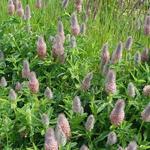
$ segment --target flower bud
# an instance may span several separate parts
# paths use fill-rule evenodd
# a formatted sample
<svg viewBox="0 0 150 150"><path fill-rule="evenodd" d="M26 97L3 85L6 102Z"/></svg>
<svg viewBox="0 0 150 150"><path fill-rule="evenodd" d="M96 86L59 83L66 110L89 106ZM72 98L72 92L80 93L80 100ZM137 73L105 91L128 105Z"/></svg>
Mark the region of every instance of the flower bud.
<svg viewBox="0 0 150 150"><path fill-rule="evenodd" d="M150 85L146 85L143 89L143 94L146 96L150 96Z"/></svg>
<svg viewBox="0 0 150 150"><path fill-rule="evenodd" d="M145 48L141 54L141 61L144 62L148 61L149 59L149 49L147 48Z"/></svg>
<svg viewBox="0 0 150 150"><path fill-rule="evenodd" d="M23 62L22 76L22 78L28 78L30 75L30 69L28 60L25 59Z"/></svg>
<svg viewBox="0 0 150 150"><path fill-rule="evenodd" d="M91 72L87 74L84 78L82 82L81 89L85 91L89 90L89 89L91 85L91 81L93 77L93 73Z"/></svg>
<svg viewBox="0 0 150 150"><path fill-rule="evenodd" d="M75 36L79 35L80 31L80 26L79 26L77 18L76 13L73 13L71 16L71 29L74 36Z"/></svg>
<svg viewBox="0 0 150 150"><path fill-rule="evenodd" d="M22 88L22 84L19 82L17 82L15 86L15 91L20 91Z"/></svg>
<svg viewBox="0 0 150 150"><path fill-rule="evenodd" d="M30 20L31 16L30 7L29 5L26 5L24 17L25 20Z"/></svg>
<svg viewBox="0 0 150 150"><path fill-rule="evenodd" d="M49 118L47 114L43 114L41 118L43 125L48 126L49 124Z"/></svg>
<svg viewBox="0 0 150 150"><path fill-rule="evenodd" d="M150 16L147 16L145 20L144 31L145 35L150 35Z"/></svg>
<svg viewBox="0 0 150 150"><path fill-rule="evenodd" d="M78 13L79 11L79 14L82 10L82 0L77 0L75 2L75 6Z"/></svg>
<svg viewBox="0 0 150 150"><path fill-rule="evenodd" d="M69 1L70 0L63 0L62 2L62 6L65 10L67 8Z"/></svg>
<svg viewBox="0 0 150 150"><path fill-rule="evenodd" d="M35 3L36 8L40 9L41 7L42 9L42 0L36 0L36 5Z"/></svg>
<svg viewBox="0 0 150 150"><path fill-rule="evenodd" d="M31 92L33 93L37 93L39 90L39 83L36 77L36 76L35 72L31 72L29 78L29 82L28 86Z"/></svg>
<svg viewBox="0 0 150 150"><path fill-rule="evenodd" d="M128 145L129 146L125 149L128 150L137 150L138 148L137 143L135 141L131 141Z"/></svg>
<svg viewBox="0 0 150 150"><path fill-rule="evenodd" d="M24 13L24 12L21 1L19 1L17 7L17 14L19 17L23 17Z"/></svg>
<svg viewBox="0 0 150 150"><path fill-rule="evenodd" d="M71 131L69 123L67 119L64 114L59 114L57 122L57 125L61 128L67 139L69 139L71 135Z"/></svg>
<svg viewBox="0 0 150 150"><path fill-rule="evenodd" d="M59 145L65 146L67 142L67 139L65 134L62 129L60 125L57 125L55 131L55 133L58 144Z"/></svg>
<svg viewBox="0 0 150 150"><path fill-rule="evenodd" d="M113 145L117 143L117 136L115 132L111 132L108 134L107 141L107 145Z"/></svg>
<svg viewBox="0 0 150 150"><path fill-rule="evenodd" d="M10 89L8 97L11 101L15 101L17 99L17 95L13 89Z"/></svg>
<svg viewBox="0 0 150 150"><path fill-rule="evenodd" d="M129 82L131 83L128 84L127 93L129 97L133 97L134 98L136 94L135 92L135 88L133 84L134 83Z"/></svg>
<svg viewBox="0 0 150 150"><path fill-rule="evenodd" d="M53 94L50 88L48 86L45 90L44 95L47 99L53 99Z"/></svg>
<svg viewBox="0 0 150 150"><path fill-rule="evenodd" d="M132 46L133 41L132 36L129 36L125 44L125 46L126 50L130 50Z"/></svg>
<svg viewBox="0 0 150 150"><path fill-rule="evenodd" d="M65 38L64 29L62 21L59 21L58 24L58 34L60 37L63 44L65 40Z"/></svg>
<svg viewBox="0 0 150 150"><path fill-rule="evenodd" d="M150 122L150 104L148 104L141 114L142 118L142 120L146 122Z"/></svg>
<svg viewBox="0 0 150 150"><path fill-rule="evenodd" d="M108 63L110 59L110 56L108 48L108 43L107 43L103 45L101 57L101 64L102 66Z"/></svg>
<svg viewBox="0 0 150 150"><path fill-rule="evenodd" d="M95 120L94 116L92 115L90 115L90 117L89 115L85 124L85 126L86 130L90 131L94 128Z"/></svg>
<svg viewBox="0 0 150 150"><path fill-rule="evenodd" d="M51 128L49 128L46 133L45 136L45 150L58 150L59 148L58 149L58 144L56 140L54 130Z"/></svg>
<svg viewBox="0 0 150 150"><path fill-rule="evenodd" d="M125 104L124 100L118 100L115 105L115 106L112 111L110 115L110 119L112 124L116 126L120 125L123 121L125 116L124 110Z"/></svg>
<svg viewBox="0 0 150 150"><path fill-rule="evenodd" d="M81 113L82 109L81 111L82 108L80 98L79 96L75 96L75 97L73 101L73 105L72 106L73 112L77 113Z"/></svg>
<svg viewBox="0 0 150 150"><path fill-rule="evenodd" d="M38 39L37 44L37 52L40 59L44 59L46 56L47 51L47 47L43 37L41 35Z"/></svg>
<svg viewBox="0 0 150 150"><path fill-rule="evenodd" d="M86 24L84 23L82 23L80 27L80 33L84 35L85 35L86 31Z"/></svg>
<svg viewBox="0 0 150 150"><path fill-rule="evenodd" d="M139 51L135 53L134 57L134 61L135 65L139 65L141 62L141 55Z"/></svg>
<svg viewBox="0 0 150 150"><path fill-rule="evenodd" d="M72 36L70 40L71 49L72 48L76 48L77 46L76 40L75 36Z"/></svg>
<svg viewBox="0 0 150 150"><path fill-rule="evenodd" d="M80 149L81 150L89 150L89 148L84 144L83 144Z"/></svg>
<svg viewBox="0 0 150 150"><path fill-rule="evenodd" d="M5 78L6 77L1 77L0 84L1 87L6 87L7 86L7 82Z"/></svg>
<svg viewBox="0 0 150 150"><path fill-rule="evenodd" d="M14 5L12 0L9 0L8 5L8 13L9 15L13 15L15 11L15 5Z"/></svg>

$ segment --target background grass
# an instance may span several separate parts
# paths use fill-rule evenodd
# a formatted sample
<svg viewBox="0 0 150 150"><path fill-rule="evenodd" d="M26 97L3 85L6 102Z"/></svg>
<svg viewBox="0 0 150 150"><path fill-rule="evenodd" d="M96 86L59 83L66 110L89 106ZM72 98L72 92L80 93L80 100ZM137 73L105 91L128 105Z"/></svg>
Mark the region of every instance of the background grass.
<svg viewBox="0 0 150 150"><path fill-rule="evenodd" d="M88 145L90 150L98 150L109 149L105 147L107 136L110 131L116 131L118 138L118 143L110 148L112 150L116 150L119 144L124 147L132 140L136 140L140 150L150 149L150 123L144 123L140 135L137 135L139 129L142 122L140 114L143 109L149 102L149 98L142 96L142 90L145 85L150 84L150 71L149 62L135 67L134 65L134 54L138 51L142 51L145 47L149 47L149 37L146 37L143 32L144 19L147 14L149 5L149 1L135 9L134 8L135 1L126 1L124 9L119 7L117 0L100 0L98 15L94 21L91 16L87 23L87 29L86 36L77 36L77 48L71 49L67 40L65 43L65 52L67 56L65 64L61 64L54 62L51 56L52 43L49 42L49 35L55 36L57 29L58 18L60 17L64 25L65 34L71 34L70 23L70 16L74 9L73 1L71 0L66 10L62 9L60 0L45 0L45 7L41 10L35 9L35 0L30 0L29 4L31 8L32 16L30 23L32 28L32 33L27 33L25 29L26 23L16 15L11 17L7 13L7 0L0 0L0 49L4 52L5 58L5 62L1 62L0 67L0 76L5 76L8 82L8 88L0 88L0 141L1 149L22 149L43 149L45 129L41 122L41 115L44 113L48 114L50 121L50 126L55 126L57 117L59 113L64 112L69 120L72 132L72 138L63 149L68 150L72 149L77 150L84 143ZM116 128L110 124L109 117L110 112L107 112L108 102L108 98L104 90L105 78L101 74L99 67L100 61L100 54L103 44L109 42L109 49L111 53L116 48L119 41L125 42L128 36L132 36L134 41L131 52L132 57L130 61L126 61L125 56L121 63L111 66L117 71L117 93L113 98L111 109L112 109L117 99L124 99L126 103L126 109L125 107L126 116L125 120L121 126ZM21 78L22 63L25 58L29 60L31 70L36 72L40 85L40 92L36 95L31 94L25 86L18 94L17 105L14 109L8 98L9 89L13 87L17 81L27 83ZM36 42L39 35L43 35L46 41L48 53L46 60L42 61L37 57L36 50ZM72 101L76 94L80 96L85 113L82 116L74 115L72 111ZM87 92L80 91L80 85L85 75L91 71L94 73L91 89ZM89 114L93 114L96 120L95 126L91 133L85 132L84 125L86 119ZM137 90L137 95L134 99L130 99L126 93L127 86L129 82L133 82ZM46 100L43 95L44 91L47 86L51 87L55 98L51 101ZM84 0L83 9L83 13L78 14L79 23L85 22L83 19L86 2ZM137 27L137 20L141 20L141 25L139 29ZM23 6L27 5L27 1L23 0Z"/></svg>

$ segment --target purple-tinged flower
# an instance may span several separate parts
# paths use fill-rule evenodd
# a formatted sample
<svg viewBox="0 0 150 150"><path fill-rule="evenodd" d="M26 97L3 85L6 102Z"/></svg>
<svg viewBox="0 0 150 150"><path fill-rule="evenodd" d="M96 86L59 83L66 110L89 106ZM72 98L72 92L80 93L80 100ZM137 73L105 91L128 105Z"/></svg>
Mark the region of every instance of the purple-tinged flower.
<svg viewBox="0 0 150 150"><path fill-rule="evenodd" d="M63 0L62 2L62 6L65 10L67 8L69 1L70 0Z"/></svg>
<svg viewBox="0 0 150 150"><path fill-rule="evenodd" d="M150 96L150 85L145 85L147 86L144 86L143 90L143 94L146 96Z"/></svg>
<svg viewBox="0 0 150 150"><path fill-rule="evenodd" d="M65 59L64 50L63 44L60 36L58 35L57 34L53 43L52 51L52 55L54 59L58 59L61 63L64 63Z"/></svg>
<svg viewBox="0 0 150 150"><path fill-rule="evenodd" d="M43 125L48 126L49 124L49 119L48 115L44 113L41 117L41 118Z"/></svg>
<svg viewBox="0 0 150 150"><path fill-rule="evenodd" d="M124 150L137 150L138 148L138 146L136 142L135 141L131 141L128 145L126 149Z"/></svg>
<svg viewBox="0 0 150 150"><path fill-rule="evenodd" d="M142 118L142 120L146 122L150 122L150 104L148 104L141 114Z"/></svg>
<svg viewBox="0 0 150 150"><path fill-rule="evenodd" d="M15 11L15 5L14 5L12 0L9 0L8 5L8 13L9 15L13 15Z"/></svg>
<svg viewBox="0 0 150 150"><path fill-rule="evenodd" d="M35 3L36 8L40 9L41 7L42 9L42 0L36 0L36 5Z"/></svg>
<svg viewBox="0 0 150 150"><path fill-rule="evenodd" d="M67 140L66 136L61 127L58 123L55 129L55 133L56 139L58 143L58 145L63 146L65 146L67 142Z"/></svg>
<svg viewBox="0 0 150 150"><path fill-rule="evenodd" d="M147 48L145 48L141 54L141 61L143 62L147 62L149 59L149 49Z"/></svg>
<svg viewBox="0 0 150 150"><path fill-rule="evenodd" d="M23 17L24 13L24 9L23 9L21 1L19 1L17 6L17 10L15 11L17 11L17 15L20 17Z"/></svg>
<svg viewBox="0 0 150 150"><path fill-rule="evenodd" d="M141 62L141 55L139 51L135 53L134 57L134 61L135 65L139 65Z"/></svg>
<svg viewBox="0 0 150 150"><path fill-rule="evenodd" d="M28 78L30 75L30 69L28 60L25 59L23 62L22 76L22 78Z"/></svg>
<svg viewBox="0 0 150 150"><path fill-rule="evenodd" d="M25 21L26 20L30 20L31 16L30 6L28 5L26 5L24 16Z"/></svg>
<svg viewBox="0 0 150 150"><path fill-rule="evenodd" d="M91 85L91 81L93 77L93 73L91 72L87 74L84 78L81 85L81 89L85 91L89 90L89 89Z"/></svg>
<svg viewBox="0 0 150 150"><path fill-rule="evenodd" d="M144 31L145 35L150 35L150 16L147 16L145 20Z"/></svg>
<svg viewBox="0 0 150 150"><path fill-rule="evenodd" d="M112 124L116 126L120 125L123 121L125 116L125 114L124 110L125 104L124 100L118 100L115 105L115 106L112 111L110 115L110 119Z"/></svg>
<svg viewBox="0 0 150 150"><path fill-rule="evenodd" d="M19 1L20 0L13 0L13 3L15 7L16 10L18 5Z"/></svg>
<svg viewBox="0 0 150 150"><path fill-rule="evenodd" d="M133 83L131 81L128 85L127 92L128 96L134 98L136 94L135 91L135 87Z"/></svg>
<svg viewBox="0 0 150 150"><path fill-rule="evenodd" d="M107 94L112 94L116 93L116 76L114 71L113 70L109 70L107 74L105 86L105 90Z"/></svg>
<svg viewBox="0 0 150 150"><path fill-rule="evenodd" d="M29 82L28 86L31 92L34 93L38 93L39 89L39 82L37 78L36 79L36 75L35 72L31 72L29 78Z"/></svg>
<svg viewBox="0 0 150 150"><path fill-rule="evenodd" d="M47 51L47 47L43 37L41 35L39 38L38 36L37 47L37 53L40 59L44 59L46 57Z"/></svg>
<svg viewBox="0 0 150 150"><path fill-rule="evenodd" d="M132 36L129 36L125 44L125 46L126 50L130 50L132 46L133 40Z"/></svg>
<svg viewBox="0 0 150 150"><path fill-rule="evenodd" d="M119 43L116 50L113 52L111 60L111 63L114 64L121 61L122 57L122 49L123 45L122 47L122 42L119 42Z"/></svg>
<svg viewBox="0 0 150 150"><path fill-rule="evenodd" d="M73 101L73 105L72 106L73 112L77 113L81 113L82 111L81 101L79 96L75 96L74 100Z"/></svg>
<svg viewBox="0 0 150 150"><path fill-rule="evenodd" d="M57 126L58 124L60 128L61 128L65 135L67 139L69 139L71 135L71 131L69 123L67 119L64 114L59 114L57 122Z"/></svg>
<svg viewBox="0 0 150 150"><path fill-rule="evenodd" d="M15 91L20 91L22 88L22 84L19 82L17 82L15 86Z"/></svg>
<svg viewBox="0 0 150 150"><path fill-rule="evenodd" d="M71 49L72 48L76 48L77 46L76 40L75 36L72 36L70 40Z"/></svg>
<svg viewBox="0 0 150 150"><path fill-rule="evenodd" d="M60 37L63 44L65 40L65 38L64 29L62 21L58 21L58 34Z"/></svg>
<svg viewBox="0 0 150 150"><path fill-rule="evenodd" d="M85 35L86 31L86 24L84 23L82 23L80 27L80 33L84 35Z"/></svg>
<svg viewBox="0 0 150 150"><path fill-rule="evenodd" d="M1 87L6 87L7 86L7 82L5 78L6 77L1 77L0 84Z"/></svg>
<svg viewBox="0 0 150 150"><path fill-rule="evenodd" d="M82 10L82 4L83 0L76 0L75 2L75 6L78 13L79 11L79 14Z"/></svg>
<svg viewBox="0 0 150 150"><path fill-rule="evenodd" d="M80 149L81 150L89 150L89 148L84 144L83 144Z"/></svg>
<svg viewBox="0 0 150 150"><path fill-rule="evenodd" d="M93 115L89 115L85 124L85 126L86 130L90 131L94 128L95 120L95 119Z"/></svg>
<svg viewBox="0 0 150 150"><path fill-rule="evenodd" d="M45 150L58 150L58 148L59 150L58 145L55 135L53 128L49 128L46 133L45 136L45 145L44 143L45 147Z"/></svg>
<svg viewBox="0 0 150 150"><path fill-rule="evenodd" d="M45 89L44 96L49 99L53 99L53 95L52 90L48 87Z"/></svg>
<svg viewBox="0 0 150 150"><path fill-rule="evenodd" d="M73 13L71 16L71 26L72 34L75 36L79 35L80 31L80 26L79 26L76 13Z"/></svg>
<svg viewBox="0 0 150 150"><path fill-rule="evenodd" d="M8 97L11 101L15 101L17 99L17 95L13 89L10 89Z"/></svg>
<svg viewBox="0 0 150 150"><path fill-rule="evenodd" d="M107 145L113 145L117 143L117 136L115 132L111 132L108 134L107 141Z"/></svg>
<svg viewBox="0 0 150 150"><path fill-rule="evenodd" d="M108 43L107 43L103 45L101 56L101 65L103 66L109 62L110 58L110 56L108 48Z"/></svg>

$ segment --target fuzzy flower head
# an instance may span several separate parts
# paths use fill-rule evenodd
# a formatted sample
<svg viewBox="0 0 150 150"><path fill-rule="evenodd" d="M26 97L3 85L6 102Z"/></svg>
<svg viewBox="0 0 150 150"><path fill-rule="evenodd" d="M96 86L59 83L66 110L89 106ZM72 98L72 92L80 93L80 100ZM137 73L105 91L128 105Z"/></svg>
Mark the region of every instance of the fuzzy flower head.
<svg viewBox="0 0 150 150"><path fill-rule="evenodd" d="M25 20L30 20L31 16L30 6L28 5L26 5L24 17Z"/></svg>
<svg viewBox="0 0 150 150"><path fill-rule="evenodd" d="M150 104L148 104L141 114L142 118L142 120L146 122L150 122Z"/></svg>
<svg viewBox="0 0 150 150"><path fill-rule="evenodd" d="M15 11L15 6L12 0L9 0L8 3L8 13L9 15L13 15Z"/></svg>
<svg viewBox="0 0 150 150"><path fill-rule="evenodd" d="M150 16L147 16L145 20L144 31L145 35L148 35L149 37L150 33Z"/></svg>
<svg viewBox="0 0 150 150"><path fill-rule="evenodd" d="M80 33L84 35L85 35L86 31L86 24L84 23L82 23L80 27Z"/></svg>
<svg viewBox="0 0 150 150"><path fill-rule="evenodd" d="M136 142L135 141L131 141L128 145L126 149L127 150L137 150L138 148L138 146Z"/></svg>
<svg viewBox="0 0 150 150"><path fill-rule="evenodd" d="M56 128L55 129L55 133L58 144L58 145L63 146L65 146L67 142L67 140L66 136L61 127L61 126L57 124Z"/></svg>
<svg viewBox="0 0 150 150"><path fill-rule="evenodd" d="M51 128L49 128L46 133L45 136L45 150L58 150L59 149L58 146L57 139L56 141L54 130Z"/></svg>
<svg viewBox="0 0 150 150"><path fill-rule="evenodd" d="M139 51L135 53L134 58L134 63L135 65L139 65L141 62L141 55Z"/></svg>
<svg viewBox="0 0 150 150"><path fill-rule="evenodd" d="M116 93L116 76L114 71L113 70L109 70L107 74L105 86L105 90L107 94L112 94Z"/></svg>
<svg viewBox="0 0 150 150"><path fill-rule="evenodd" d="M23 62L22 76L22 78L28 78L30 75L30 69L28 60L25 59Z"/></svg>
<svg viewBox="0 0 150 150"><path fill-rule="evenodd" d="M110 56L108 48L108 43L107 43L103 45L101 57L101 64L103 65L108 63L110 59Z"/></svg>
<svg viewBox="0 0 150 150"><path fill-rule="evenodd" d="M61 128L65 135L67 139L69 139L71 135L71 131L69 123L67 119L64 114L59 114L57 122L57 125Z"/></svg>
<svg viewBox="0 0 150 150"><path fill-rule="evenodd" d="M78 13L79 11L79 14L82 10L82 4L83 0L75 0L75 6Z"/></svg>
<svg viewBox="0 0 150 150"><path fill-rule="evenodd" d="M141 61L143 62L147 62L149 59L149 50L150 49L146 48L142 51L141 56Z"/></svg>
<svg viewBox="0 0 150 150"><path fill-rule="evenodd" d="M79 35L80 31L80 26L79 26L76 13L73 13L71 16L71 29L74 36L75 36Z"/></svg>
<svg viewBox="0 0 150 150"><path fill-rule="evenodd" d="M41 117L41 118L43 125L48 126L49 124L49 119L48 115L44 113Z"/></svg>
<svg viewBox="0 0 150 150"><path fill-rule="evenodd" d="M60 37L63 44L65 40L65 38L64 29L62 21L58 21L58 34Z"/></svg>
<svg viewBox="0 0 150 150"><path fill-rule="evenodd" d="M83 144L80 149L81 150L89 150L89 148L84 144Z"/></svg>
<svg viewBox="0 0 150 150"><path fill-rule="evenodd" d="M76 48L77 46L76 40L75 36L72 36L70 40L70 44L71 48Z"/></svg>
<svg viewBox="0 0 150 150"><path fill-rule="evenodd" d="M17 95L13 89L10 89L8 97L11 101L15 101L17 99Z"/></svg>
<svg viewBox="0 0 150 150"><path fill-rule="evenodd" d="M107 145L113 145L117 143L117 136L115 132L111 132L108 134L107 141Z"/></svg>
<svg viewBox="0 0 150 150"><path fill-rule="evenodd" d="M48 86L45 90L44 95L47 99L53 99L53 95L52 91Z"/></svg>
<svg viewBox="0 0 150 150"><path fill-rule="evenodd" d="M29 78L29 82L28 86L31 92L33 93L37 93L39 90L39 82L37 78L36 79L36 75L35 72L31 72Z"/></svg>
<svg viewBox="0 0 150 150"><path fill-rule="evenodd" d="M35 3L36 8L40 9L41 7L42 9L42 0L36 0L36 5Z"/></svg>
<svg viewBox="0 0 150 150"><path fill-rule="evenodd" d="M17 7L17 14L19 17L23 17L24 13L24 9L23 9L21 1L19 1Z"/></svg>
<svg viewBox="0 0 150 150"><path fill-rule="evenodd" d="M128 96L134 98L136 94L135 91L135 87L133 83L131 81L128 85L127 92Z"/></svg>
<svg viewBox="0 0 150 150"><path fill-rule="evenodd" d="M1 87L6 87L7 86L7 82L5 78L6 77L1 77L0 84Z"/></svg>
<svg viewBox="0 0 150 150"><path fill-rule="evenodd" d="M143 89L143 94L146 96L150 96L150 85L146 85Z"/></svg>
<svg viewBox="0 0 150 150"><path fill-rule="evenodd" d="M91 72L87 74L84 78L81 85L81 89L85 91L89 90L89 89L91 85L91 81L93 77L93 73Z"/></svg>
<svg viewBox="0 0 150 150"><path fill-rule="evenodd" d="M115 105L115 106L112 111L110 115L110 119L112 124L116 126L120 125L123 121L125 116L124 110L125 104L124 100L118 100Z"/></svg>
<svg viewBox="0 0 150 150"><path fill-rule="evenodd" d="M37 44L37 53L40 59L44 59L46 57L47 51L47 47L43 37L41 35L38 39Z"/></svg>
<svg viewBox="0 0 150 150"><path fill-rule="evenodd" d="M65 59L64 50L63 43L61 38L60 35L56 35L55 39L53 43L52 51L52 55L54 59L58 59L61 63L64 63Z"/></svg>
<svg viewBox="0 0 150 150"><path fill-rule="evenodd" d="M89 115L85 124L85 126L86 130L90 131L94 128L95 120L95 119L93 115Z"/></svg>
<svg viewBox="0 0 150 150"><path fill-rule="evenodd" d="M20 91L22 88L22 84L19 82L17 82L15 86L15 91Z"/></svg>
<svg viewBox="0 0 150 150"><path fill-rule="evenodd" d="M123 45L122 47L122 42L119 42L119 43L115 51L113 52L111 60L111 63L114 64L121 61L122 57L122 49Z"/></svg>
<svg viewBox="0 0 150 150"><path fill-rule="evenodd" d="M70 0L62 0L62 6L65 10L67 8L69 1Z"/></svg>
<svg viewBox="0 0 150 150"><path fill-rule="evenodd" d="M126 50L130 50L132 46L133 40L132 36L129 36L125 44L125 46Z"/></svg>
<svg viewBox="0 0 150 150"><path fill-rule="evenodd" d="M81 113L82 112L82 108L80 98L79 96L75 96L75 97L73 101L73 105L72 106L73 112L77 113Z"/></svg>

